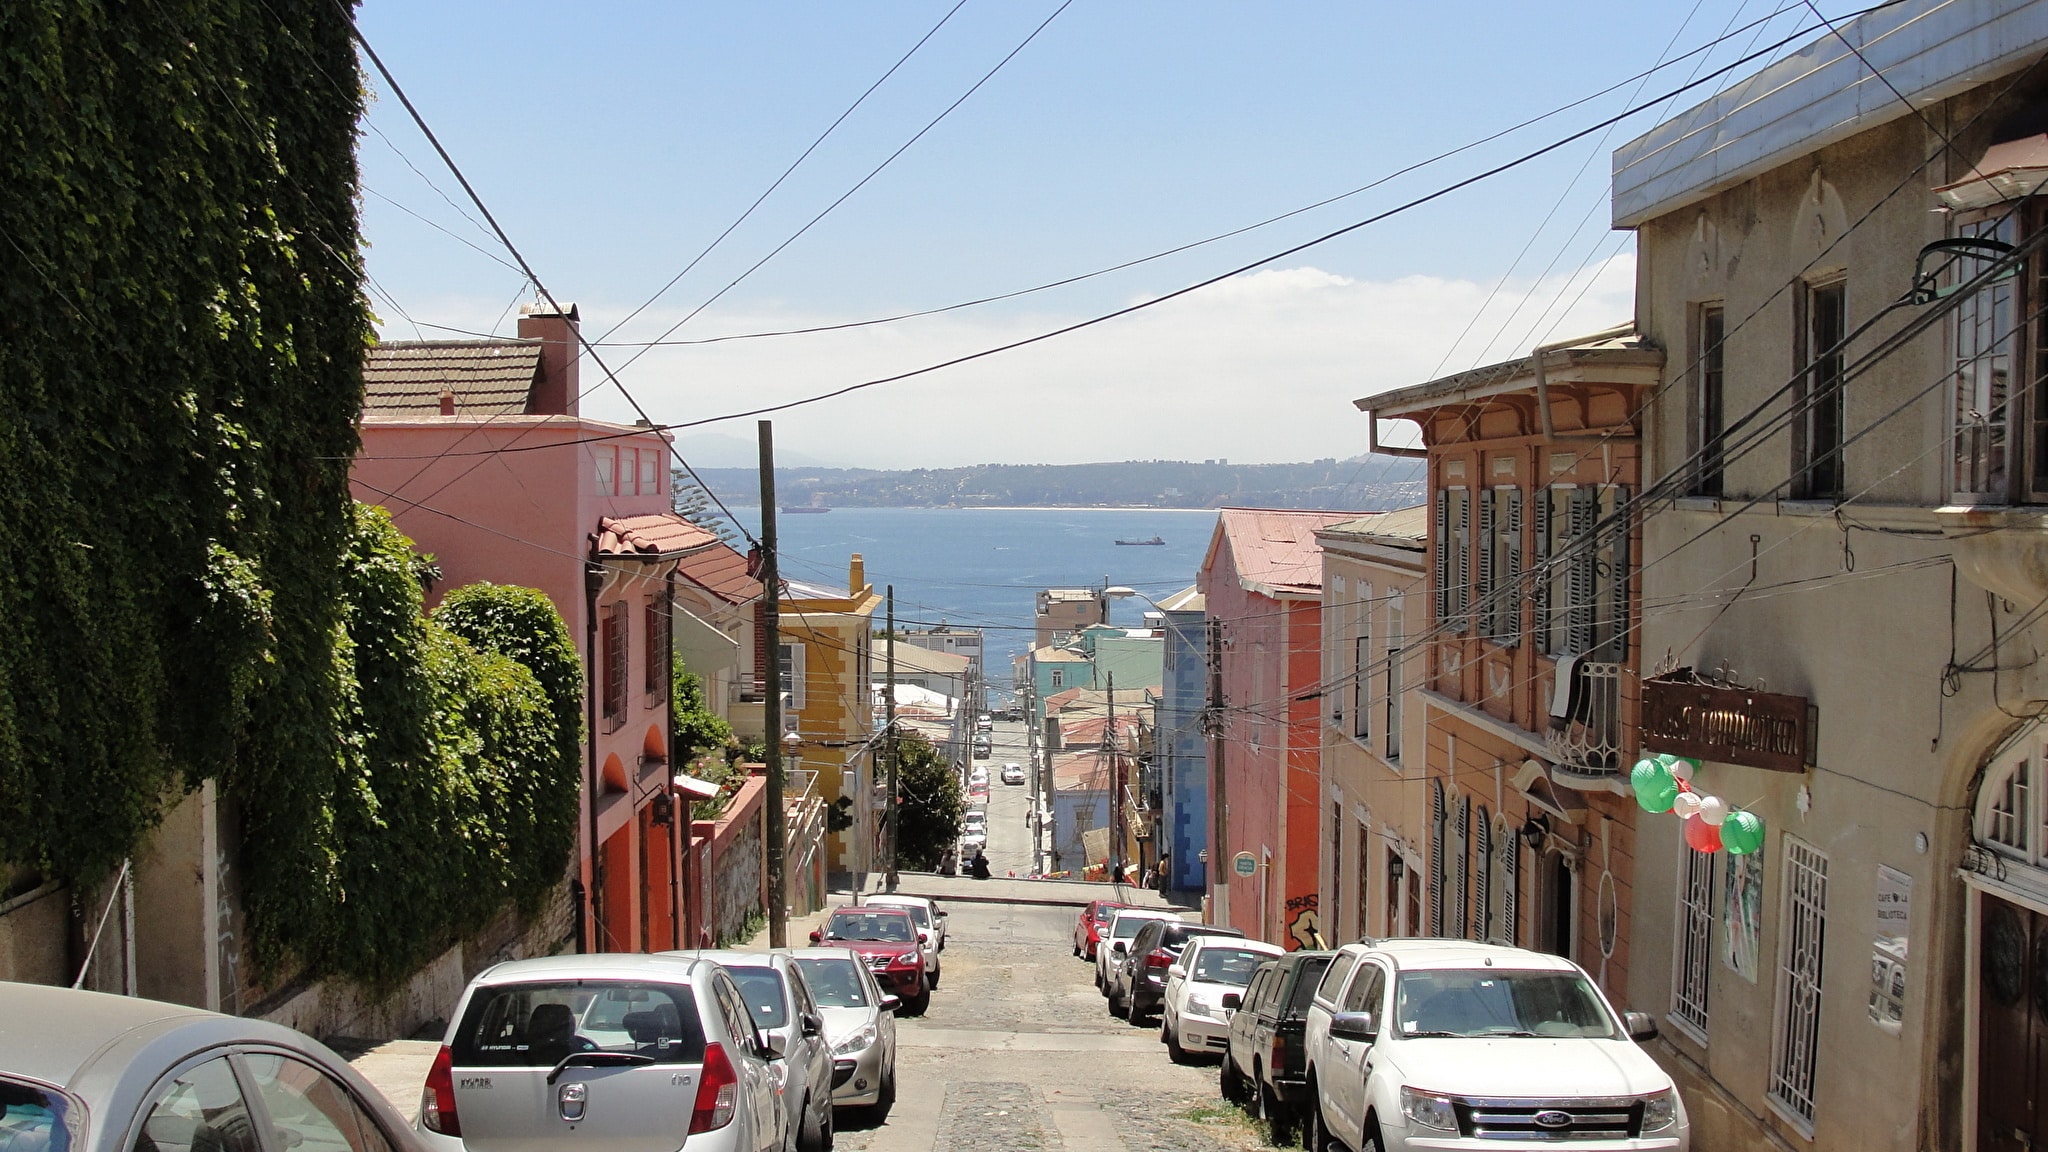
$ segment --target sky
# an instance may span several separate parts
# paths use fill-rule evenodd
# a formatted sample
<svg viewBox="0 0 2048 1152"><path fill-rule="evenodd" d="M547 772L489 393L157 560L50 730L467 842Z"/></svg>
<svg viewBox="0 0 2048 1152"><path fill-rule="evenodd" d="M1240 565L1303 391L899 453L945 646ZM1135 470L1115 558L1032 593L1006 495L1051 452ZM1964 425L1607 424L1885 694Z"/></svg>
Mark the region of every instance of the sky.
<svg viewBox="0 0 2048 1152"><path fill-rule="evenodd" d="M1774 0L1231 4L1153 0L956 0L818 3L591 0L567 7L514 0L363 0L358 25L479 195L556 299L576 302L603 364L582 364L585 415L632 420L625 389L657 423L711 421L678 434L708 454L745 456L755 420L715 418L898 375L1061 329L1253 264L1250 272L1068 334L775 414L777 447L813 463L890 468L1165 458L1273 462L1362 454L1368 431L1353 399L1522 354L1536 343L1627 321L1633 313L1633 241L1607 227L1611 150L1766 63L1765 57L1659 104L1654 99L1802 29L1824 34L1803 4ZM532 290L383 79L370 72L371 105L361 138L362 208L372 305L386 340L510 334ZM1496 176L1268 263L1263 260L1554 143L1637 104L1648 110ZM763 335L946 308L1107 269L1238 230L1239 234L1060 287L905 320L807 334Z"/></svg>

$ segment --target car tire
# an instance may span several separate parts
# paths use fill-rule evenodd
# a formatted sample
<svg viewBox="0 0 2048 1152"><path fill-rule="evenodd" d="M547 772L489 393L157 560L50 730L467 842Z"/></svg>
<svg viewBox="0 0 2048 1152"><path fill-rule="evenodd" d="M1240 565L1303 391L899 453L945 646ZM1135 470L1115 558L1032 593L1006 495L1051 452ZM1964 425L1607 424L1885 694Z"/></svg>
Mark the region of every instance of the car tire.
<svg viewBox="0 0 2048 1152"><path fill-rule="evenodd" d="M933 968L935 969L928 975L928 988L936 990L940 983L940 978L942 971L942 966Z"/></svg>
<svg viewBox="0 0 2048 1152"><path fill-rule="evenodd" d="M1383 1152L1384 1144L1375 1118L1368 1116L1365 1123L1365 1129L1362 1136L1360 1152Z"/></svg>
<svg viewBox="0 0 2048 1152"><path fill-rule="evenodd" d="M1081 957L1082 953L1082 946L1078 943L1073 944L1073 955L1077 958Z"/></svg>
<svg viewBox="0 0 2048 1152"><path fill-rule="evenodd" d="M878 1090L876 1103L867 1111L871 1125L878 1126L884 1122L890 1113L896 1100L896 1073L893 1059L883 1074L883 1078Z"/></svg>
<svg viewBox="0 0 2048 1152"><path fill-rule="evenodd" d="M797 1152L829 1152L831 1145L830 1121L820 1121L809 1097L806 1097L800 1111L802 1119L797 1136L796 1147Z"/></svg>
<svg viewBox="0 0 2048 1152"><path fill-rule="evenodd" d="M1140 1003L1134 992L1128 1001L1125 1015L1128 1022L1135 1027L1143 1027L1153 1014L1151 1010Z"/></svg>
<svg viewBox="0 0 2048 1152"><path fill-rule="evenodd" d="M1261 1078L1255 1089L1257 1096L1259 1118L1267 1124L1269 1131L1269 1143L1281 1148L1292 1143L1295 1125L1291 1110L1278 1096L1276 1092Z"/></svg>
<svg viewBox="0 0 2048 1152"><path fill-rule="evenodd" d="M1123 1018L1127 1016L1128 1010L1128 1003L1118 996L1112 985L1108 993L1108 1012L1112 1017Z"/></svg>
<svg viewBox="0 0 2048 1152"><path fill-rule="evenodd" d="M1312 1080L1306 1092L1308 1102L1303 1133L1303 1147L1306 1152L1327 1152L1332 1141L1323 1114L1319 1094Z"/></svg>
<svg viewBox="0 0 2048 1152"><path fill-rule="evenodd" d="M1226 1049L1219 1070L1219 1094L1227 1103L1238 1104L1242 1101L1244 1081L1242 1074L1237 1070L1230 1055Z"/></svg>
<svg viewBox="0 0 2048 1152"><path fill-rule="evenodd" d="M1162 1039L1168 1049L1170 1061L1177 1065L1184 1065L1191 1062L1187 1051L1179 1042L1176 1034L1168 1028L1166 1022L1162 1020L1161 1029Z"/></svg>
<svg viewBox="0 0 2048 1152"><path fill-rule="evenodd" d="M906 1015L914 1017L922 1017L928 1010L931 998L931 991L929 987L925 987L902 1004Z"/></svg>

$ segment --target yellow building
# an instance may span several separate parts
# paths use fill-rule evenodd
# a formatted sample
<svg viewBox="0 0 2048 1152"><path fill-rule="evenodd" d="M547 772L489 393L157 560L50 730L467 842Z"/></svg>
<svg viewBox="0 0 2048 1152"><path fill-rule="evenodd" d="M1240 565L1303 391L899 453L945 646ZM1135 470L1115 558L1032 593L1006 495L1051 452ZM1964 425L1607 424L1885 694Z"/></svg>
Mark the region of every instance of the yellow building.
<svg viewBox="0 0 2048 1152"><path fill-rule="evenodd" d="M865 747L875 728L872 693L867 677L875 615L883 600L866 581L862 556L851 556L847 588L840 589L784 578L779 606L779 654L787 702L782 730L795 732L801 740L784 762L789 774L786 794L795 799L811 788L827 807L850 816L854 824L823 837L827 873L859 873L874 870L873 758ZM787 846L791 874L817 845L792 843Z"/></svg>

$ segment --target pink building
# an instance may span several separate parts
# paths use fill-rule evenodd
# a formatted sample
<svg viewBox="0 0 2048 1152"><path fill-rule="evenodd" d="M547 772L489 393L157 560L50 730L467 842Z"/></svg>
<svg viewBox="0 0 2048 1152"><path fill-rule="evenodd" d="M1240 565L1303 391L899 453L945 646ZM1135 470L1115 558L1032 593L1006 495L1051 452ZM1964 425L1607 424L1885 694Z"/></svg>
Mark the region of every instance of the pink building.
<svg viewBox="0 0 2048 1152"><path fill-rule="evenodd" d="M579 938L587 951L640 951L682 946L681 885L675 882L682 847L668 766L670 661L674 572L680 560L713 547L717 539L670 511L667 437L651 430L579 417L577 311L571 304L564 313L530 305L519 320L519 338L382 343L366 359L360 452L351 471L355 496L390 509L401 529L440 564L443 589L482 581L538 587L555 603L583 654L590 700L575 894L579 903Z"/></svg>
<svg viewBox="0 0 2048 1152"><path fill-rule="evenodd" d="M1321 582L1322 563L1316 530L1360 515L1356 512L1223 509L1198 577L1210 620L1220 624L1225 727L1221 764L1211 764L1212 786L1226 814L1225 842L1210 847L1210 920L1291 949L1320 947L1323 935L1319 897ZM1240 875L1234 861L1248 852L1253 866L1251 876Z"/></svg>

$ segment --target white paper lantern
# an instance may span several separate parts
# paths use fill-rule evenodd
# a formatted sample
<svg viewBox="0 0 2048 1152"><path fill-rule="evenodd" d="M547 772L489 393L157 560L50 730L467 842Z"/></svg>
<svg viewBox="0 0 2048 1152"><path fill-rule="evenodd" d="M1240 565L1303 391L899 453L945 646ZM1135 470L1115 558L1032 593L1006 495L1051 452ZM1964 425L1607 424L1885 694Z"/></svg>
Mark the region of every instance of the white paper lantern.
<svg viewBox="0 0 2048 1152"><path fill-rule="evenodd" d="M1699 799L1697 803L1698 814L1704 823L1714 826L1720 826L1729 814L1729 807L1723 799L1717 796L1707 796Z"/></svg>
<svg viewBox="0 0 2048 1152"><path fill-rule="evenodd" d="M1669 766L1669 770L1676 779L1683 781L1690 782L1694 774L1694 765L1692 761L1682 758L1674 757Z"/></svg>
<svg viewBox="0 0 2048 1152"><path fill-rule="evenodd" d="M1682 821L1699 814L1701 810L1701 800L1696 794L1687 792L1680 792L1676 798L1671 811Z"/></svg>

